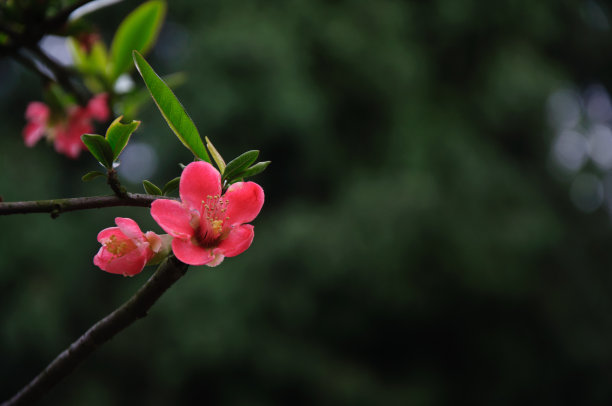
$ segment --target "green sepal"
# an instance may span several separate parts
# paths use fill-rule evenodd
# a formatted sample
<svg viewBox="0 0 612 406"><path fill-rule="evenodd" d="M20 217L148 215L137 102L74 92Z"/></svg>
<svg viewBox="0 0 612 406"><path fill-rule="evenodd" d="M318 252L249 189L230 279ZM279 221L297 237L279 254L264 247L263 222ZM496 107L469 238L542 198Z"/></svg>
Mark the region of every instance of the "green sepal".
<svg viewBox="0 0 612 406"><path fill-rule="evenodd" d="M211 162L205 147L198 131L194 123L172 91L168 86L157 74L139 52L134 51L133 56L134 62L152 97L159 109L162 115L172 130L183 144L197 157L207 162Z"/></svg>
<svg viewBox="0 0 612 406"><path fill-rule="evenodd" d="M102 172L98 171L91 171L82 176L82 181L87 182L88 182L102 176L106 176L106 174Z"/></svg>
<svg viewBox="0 0 612 406"><path fill-rule="evenodd" d="M163 194L160 188L151 182L147 180L143 180L143 186L146 192L151 195L161 195Z"/></svg>
<svg viewBox="0 0 612 406"><path fill-rule="evenodd" d="M151 265L157 265L159 264L168 257L172 250L171 248L171 244L173 237L167 234L159 235L162 241L162 245L160 249L146 264L146 266Z"/></svg>
<svg viewBox="0 0 612 406"><path fill-rule="evenodd" d="M106 133L106 138L111 147L113 154L113 160L116 160L127 144L131 135L139 126L141 122L135 120L127 124L122 124L121 120L124 116L120 116L111 123Z"/></svg>
<svg viewBox="0 0 612 406"><path fill-rule="evenodd" d="M216 149L210 140L205 135L206 146L209 150L210 154L217 165L222 175L224 173L226 166L225 162L220 154Z"/></svg>
<svg viewBox="0 0 612 406"><path fill-rule="evenodd" d="M180 179L180 177L176 177L165 184L162 189L162 195L166 195L179 187Z"/></svg>
<svg viewBox="0 0 612 406"><path fill-rule="evenodd" d="M252 150L244 153L239 156L228 163L223 174L223 178L230 180L232 179L241 172L248 168L257 158L259 154L259 150Z"/></svg>
<svg viewBox="0 0 612 406"><path fill-rule="evenodd" d="M112 169L113 153L110 145L106 139L102 136L97 134L82 134L81 139L86 146L92 155L104 166L108 169Z"/></svg>
<svg viewBox="0 0 612 406"><path fill-rule="evenodd" d="M270 163L272 161L264 161L256 164L250 167L237 175L237 177L245 178L254 176L264 171Z"/></svg>
<svg viewBox="0 0 612 406"><path fill-rule="evenodd" d="M130 58L133 49L145 54L153 45L160 31L166 11L166 4L162 1L148 1L139 6L133 11L123 20L118 28L112 41L110 53L109 77L113 83L122 73L127 71L131 67Z"/></svg>

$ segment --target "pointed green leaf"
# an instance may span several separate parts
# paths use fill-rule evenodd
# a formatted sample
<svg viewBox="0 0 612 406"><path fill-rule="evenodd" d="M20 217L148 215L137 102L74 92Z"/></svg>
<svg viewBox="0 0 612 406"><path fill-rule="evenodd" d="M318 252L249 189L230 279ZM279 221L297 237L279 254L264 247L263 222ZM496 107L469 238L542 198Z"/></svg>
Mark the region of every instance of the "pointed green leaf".
<svg viewBox="0 0 612 406"><path fill-rule="evenodd" d="M163 81L155 72L142 56L137 51L133 51L133 56L135 64L146 85L150 92L162 115L170 127L184 145L197 157L210 163L210 159L197 129L194 123L169 87Z"/></svg>
<svg viewBox="0 0 612 406"><path fill-rule="evenodd" d="M106 133L106 138L111 147L113 154L113 160L117 159L117 158L127 144L131 135L140 125L140 121L135 120L127 124L122 124L121 120L124 116L120 116L114 120L109 127Z"/></svg>
<svg viewBox="0 0 612 406"><path fill-rule="evenodd" d="M264 161L256 164L250 167L237 175L237 177L245 178L254 176L264 171L271 161Z"/></svg>
<svg viewBox="0 0 612 406"><path fill-rule="evenodd" d="M112 82L131 67L130 57L133 49L145 54L151 48L155 41L162 25L166 9L166 2L154 0L146 2L141 5L129 14L121 23L113 39L111 46L111 60L109 76Z"/></svg>
<svg viewBox="0 0 612 406"><path fill-rule="evenodd" d="M82 176L82 181L87 182L92 180L101 176L106 176L106 174L99 171L91 171Z"/></svg>
<svg viewBox="0 0 612 406"><path fill-rule="evenodd" d="M91 154L104 166L109 169L113 168L112 167L113 157L113 153L111 147L105 138L100 135L94 134L83 134L81 138L83 142L87 147Z"/></svg>
<svg viewBox="0 0 612 406"><path fill-rule="evenodd" d="M168 182L166 184L162 189L162 194L164 194L165 195L179 187L180 179L180 177L176 177Z"/></svg>
<svg viewBox="0 0 612 406"><path fill-rule="evenodd" d="M252 150L244 153L228 163L225 169L223 176L224 179L232 179L236 175L242 171L248 168L257 158L259 154L259 150Z"/></svg>
<svg viewBox="0 0 612 406"><path fill-rule="evenodd" d="M143 180L143 185L146 192L151 195L162 195L162 192L158 186L147 180Z"/></svg>
<svg viewBox="0 0 612 406"><path fill-rule="evenodd" d="M74 37L67 37L67 45L72 57L75 66L81 71L86 71L88 67L87 65L88 59L87 55L81 47L78 42Z"/></svg>
<svg viewBox="0 0 612 406"><path fill-rule="evenodd" d="M222 157L208 138L208 137L205 136L206 145L210 153L210 154L217 165L219 169L221 174L223 174L225 170L226 165L225 162Z"/></svg>
<svg viewBox="0 0 612 406"><path fill-rule="evenodd" d="M96 41L92 46L91 51L89 57L89 63L93 71L95 72L103 70L103 67L107 66L109 62L109 58L107 49L105 45L102 41ZM128 66L132 66L129 63Z"/></svg>

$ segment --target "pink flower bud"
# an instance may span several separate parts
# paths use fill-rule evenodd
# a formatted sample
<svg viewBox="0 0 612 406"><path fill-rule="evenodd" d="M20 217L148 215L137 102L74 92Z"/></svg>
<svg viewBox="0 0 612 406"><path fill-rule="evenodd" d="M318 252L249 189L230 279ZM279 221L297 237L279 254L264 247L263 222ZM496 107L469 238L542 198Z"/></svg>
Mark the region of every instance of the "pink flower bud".
<svg viewBox="0 0 612 406"><path fill-rule="evenodd" d="M140 273L149 260L161 249L162 243L161 237L151 231L143 234L136 222L132 219L118 217L114 220L118 227L112 227L104 229L98 234L97 239L102 245L99 251L94 258L94 264L106 272L128 276L132 276Z"/></svg>

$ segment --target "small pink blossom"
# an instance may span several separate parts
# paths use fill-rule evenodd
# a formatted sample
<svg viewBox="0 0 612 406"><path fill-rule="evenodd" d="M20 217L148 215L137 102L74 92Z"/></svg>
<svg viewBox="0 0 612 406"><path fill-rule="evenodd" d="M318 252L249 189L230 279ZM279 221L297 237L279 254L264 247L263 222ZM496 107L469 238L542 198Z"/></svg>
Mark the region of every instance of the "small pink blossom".
<svg viewBox="0 0 612 406"><path fill-rule="evenodd" d="M50 114L50 109L43 102L31 102L26 109L25 117L29 121L23 131L24 140L27 147L31 147L35 145L45 133Z"/></svg>
<svg viewBox="0 0 612 406"><path fill-rule="evenodd" d="M66 109L65 117L52 122L49 107L40 102L31 102L26 109L26 118L28 122L23 132L24 140L27 147L33 147L45 134L48 139L53 141L56 151L75 159L85 147L80 138L82 134L94 132L92 120L105 121L109 118L110 114L108 107L108 96L104 94L98 94L88 102L87 107L71 106Z"/></svg>
<svg viewBox="0 0 612 406"><path fill-rule="evenodd" d="M97 239L102 245L99 251L94 258L94 264L106 272L128 276L132 276L140 273L149 260L162 249L162 239L156 233L149 231L143 234L141 230L135 221L129 218L116 217L115 222L118 227L112 227L104 229L98 234Z"/></svg>
<svg viewBox="0 0 612 406"><path fill-rule="evenodd" d="M172 250L177 258L186 264L215 266L221 263L225 257L233 257L245 251L252 243L254 236L254 227L248 223L258 215L264 203L264 191L258 184L251 182L238 182L231 185L222 196L221 175L210 163L200 161L191 163L184 169L180 180L179 191L181 202L165 199L154 200L151 207L151 215L161 227L173 237Z"/></svg>

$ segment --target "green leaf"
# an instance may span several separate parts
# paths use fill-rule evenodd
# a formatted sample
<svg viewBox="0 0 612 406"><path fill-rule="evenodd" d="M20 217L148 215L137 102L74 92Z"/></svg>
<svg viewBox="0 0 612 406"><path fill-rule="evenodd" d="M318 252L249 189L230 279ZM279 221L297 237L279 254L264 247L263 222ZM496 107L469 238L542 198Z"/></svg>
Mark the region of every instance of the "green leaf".
<svg viewBox="0 0 612 406"><path fill-rule="evenodd" d="M78 70L83 71L87 71L88 67L87 65L88 59L87 55L84 51L79 45L78 41L72 37L67 37L67 45L72 57L74 64Z"/></svg>
<svg viewBox="0 0 612 406"><path fill-rule="evenodd" d="M165 120L182 143L197 157L210 163L210 159L197 129L194 123L172 91L137 51L133 51L133 56L135 64L147 87Z"/></svg>
<svg viewBox="0 0 612 406"><path fill-rule="evenodd" d="M143 180L143 185L146 192L151 195L162 195L162 192L158 186L147 180Z"/></svg>
<svg viewBox="0 0 612 406"><path fill-rule="evenodd" d="M109 77L114 82L120 75L128 70L131 66L130 56L132 51L136 50L142 53L148 52L156 40L162 24L166 10L166 2L154 0L146 2L141 5L129 14L121 23L113 39L111 46L111 59Z"/></svg>
<svg viewBox="0 0 612 406"><path fill-rule="evenodd" d="M180 179L180 177L176 177L168 182L166 184L162 189L162 194L164 194L165 195L179 187Z"/></svg>
<svg viewBox="0 0 612 406"><path fill-rule="evenodd" d="M205 136L206 145L210 153L210 154L217 165L219 169L221 174L223 174L225 170L226 166L225 162L222 157L208 138L208 137Z"/></svg>
<svg viewBox="0 0 612 406"><path fill-rule="evenodd" d="M271 161L264 161L256 164L245 170L237 175L237 177L245 178L254 176L264 171Z"/></svg>
<svg viewBox="0 0 612 406"><path fill-rule="evenodd" d="M223 176L224 179L232 179L236 175L250 166L257 158L259 154L259 150L252 150L244 153L228 163L225 169Z"/></svg>
<svg viewBox="0 0 612 406"><path fill-rule="evenodd" d="M107 141L103 136L95 134L83 134L81 138L83 142L87 147L91 154L104 166L109 169L112 169L113 153L111 147Z"/></svg>
<svg viewBox="0 0 612 406"><path fill-rule="evenodd" d="M102 172L98 171L91 171L82 176L82 181L87 182L92 180L101 176L106 176L106 174Z"/></svg>
<svg viewBox="0 0 612 406"><path fill-rule="evenodd" d="M140 121L135 120L127 124L122 124L121 120L124 116L120 116L114 120L109 127L106 133L106 138L111 147L113 154L113 160L116 160L128 142L131 135L140 125Z"/></svg>
<svg viewBox="0 0 612 406"><path fill-rule="evenodd" d="M93 45L89 57L89 62L91 69L95 72L102 71L103 67L107 66L109 62L108 52L104 43L100 41L96 41Z"/></svg>

